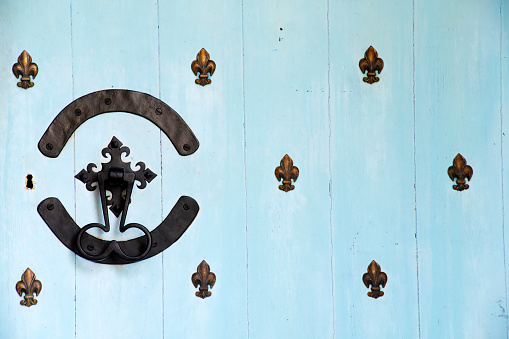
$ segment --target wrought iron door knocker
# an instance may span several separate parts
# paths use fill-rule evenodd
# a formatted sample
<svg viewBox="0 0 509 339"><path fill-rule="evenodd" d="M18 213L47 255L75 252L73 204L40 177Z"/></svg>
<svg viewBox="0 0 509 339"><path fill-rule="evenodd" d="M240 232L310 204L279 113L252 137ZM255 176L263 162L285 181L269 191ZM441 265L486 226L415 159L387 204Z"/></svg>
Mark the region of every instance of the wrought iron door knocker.
<svg viewBox="0 0 509 339"><path fill-rule="evenodd" d="M141 162L136 163L140 170L132 171L130 164L121 160L121 155L125 152L128 156L131 151L114 136L110 143L102 152L103 156L110 154L111 158L108 163L103 163L99 173L92 170L97 166L91 163L75 176L87 185L87 190L95 190L94 182L99 189L104 220L104 224L92 223L80 228L70 216L58 198L51 197L44 200L38 205L38 211L44 221L64 245L83 258L105 264L126 264L149 258L163 251L180 238L194 220L199 210L197 202L191 197L181 196L165 220L150 233L145 226L135 223L125 224L126 216L135 181L139 182L138 188L143 189L156 175ZM49 157L57 157L74 131L85 121L99 114L111 112L127 112L144 117L156 124L169 138L180 155L190 155L198 149L199 143L193 133L181 117L170 107L160 100L147 94L128 90L105 90L91 93L75 100L61 111L49 126L39 143L39 151ZM110 231L110 226L107 205L118 218L121 214L120 227L121 232L131 228L137 228L143 232L144 236L125 241L105 241L85 232L92 228L99 228L106 232ZM111 198L106 196L106 190L111 192Z"/></svg>

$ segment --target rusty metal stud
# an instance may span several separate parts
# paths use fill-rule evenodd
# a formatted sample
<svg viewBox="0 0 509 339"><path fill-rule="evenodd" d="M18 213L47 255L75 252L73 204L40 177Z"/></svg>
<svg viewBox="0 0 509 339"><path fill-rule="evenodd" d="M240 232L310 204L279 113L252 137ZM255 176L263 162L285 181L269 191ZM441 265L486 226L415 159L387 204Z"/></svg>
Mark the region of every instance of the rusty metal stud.
<svg viewBox="0 0 509 339"><path fill-rule="evenodd" d="M32 81L31 83L30 74L34 80L38 73L38 67L36 63L32 63L32 59L30 55L24 50L18 57L18 62L13 65L12 69L13 73L17 79L21 76L21 81L17 83L17 86L26 89L35 85Z"/></svg>
<svg viewBox="0 0 509 339"><path fill-rule="evenodd" d="M363 275L362 279L364 283L368 289L371 284L371 292L366 293L368 296L376 299L384 295L385 292L381 291L380 284L384 288L387 282L387 277L386 273L382 272L380 266L373 260L368 267L367 272Z"/></svg>
<svg viewBox="0 0 509 339"><path fill-rule="evenodd" d="M19 302L21 305L29 307L37 304L37 300L34 297L34 293L38 296L42 289L42 283L38 280L36 280L35 274L28 267L21 277L21 281L18 281L16 285L16 290L20 297L25 292L24 299Z"/></svg>
<svg viewBox="0 0 509 339"><path fill-rule="evenodd" d="M285 192L288 192L296 187L292 183L292 178L295 183L299 175L299 169L293 165L293 160L286 154L282 159L279 166L275 169L275 175L278 181L283 180L282 185L279 186L279 189Z"/></svg>
<svg viewBox="0 0 509 339"><path fill-rule="evenodd" d="M199 78L195 80L195 83L204 86L211 83L211 79L209 79L209 74L212 76L215 71L216 65L214 61L210 60L210 56L208 52L203 48L197 53L196 60L194 60L191 65L191 68L194 74L197 75L200 73Z"/></svg>
<svg viewBox="0 0 509 339"><path fill-rule="evenodd" d="M365 51L364 58L359 61L359 67L364 75L367 70L367 77L363 77L363 81L372 84L379 81L379 79L376 75L376 70L380 75L384 66L384 61L380 58L378 58L378 54L376 50L371 46Z"/></svg>
<svg viewBox="0 0 509 339"><path fill-rule="evenodd" d="M448 175L453 182L456 177L456 181L457 185L452 186L454 190L461 191L468 189L470 185L466 184L466 179L471 180L473 174L473 170L471 166L467 165L466 160L459 152L453 161L453 166L448 167Z"/></svg>
<svg viewBox="0 0 509 339"><path fill-rule="evenodd" d="M193 284L196 289L200 284L199 290L194 294L198 297L204 299L211 296L212 292L208 291L209 284L211 289L215 285L216 277L214 273L210 272L210 267L204 259L197 267L197 272L192 275L191 279Z"/></svg>

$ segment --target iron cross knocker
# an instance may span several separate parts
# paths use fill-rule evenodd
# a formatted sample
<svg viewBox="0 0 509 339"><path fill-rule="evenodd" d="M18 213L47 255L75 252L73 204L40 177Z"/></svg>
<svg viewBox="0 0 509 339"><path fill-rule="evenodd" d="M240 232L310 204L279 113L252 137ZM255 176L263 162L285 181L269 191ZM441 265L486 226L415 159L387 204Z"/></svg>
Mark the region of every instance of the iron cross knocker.
<svg viewBox="0 0 509 339"><path fill-rule="evenodd" d="M96 165L91 163L74 177L84 182L89 191L99 188L104 224L92 223L80 228L70 216L58 198L51 197L44 200L38 205L38 211L44 221L63 244L78 255L92 261L107 264L125 264L147 259L163 251L180 238L194 220L199 210L197 202L191 197L181 196L164 221L151 232L144 226L136 223L124 225L135 182L139 182L138 188L143 189L156 175L140 161L135 165L140 168L136 171L131 169L130 163L121 160L121 154L129 155L130 149L114 136L107 147L102 150L103 156L110 155L110 161L102 164L100 172L95 172ZM57 157L74 131L85 121L102 113L115 112L127 112L141 116L153 122L167 135L179 154L183 156L193 154L199 147L198 141L183 119L170 107L160 100L147 94L128 90L103 90L86 95L72 102L60 112L50 125L39 142L39 151L49 157ZM119 228L122 233L131 228L137 228L143 232L144 236L125 241L108 241L97 238L87 233L90 228L99 228L106 232L110 230L108 205L117 218L121 215ZM107 198L106 191L111 192L111 196Z"/></svg>

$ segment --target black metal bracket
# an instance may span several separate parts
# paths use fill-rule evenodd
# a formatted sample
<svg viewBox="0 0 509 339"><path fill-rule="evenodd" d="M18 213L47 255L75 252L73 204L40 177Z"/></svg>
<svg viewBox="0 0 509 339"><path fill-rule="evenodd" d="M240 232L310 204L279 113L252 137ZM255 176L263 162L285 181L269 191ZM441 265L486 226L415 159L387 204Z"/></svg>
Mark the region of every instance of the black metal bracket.
<svg viewBox="0 0 509 339"><path fill-rule="evenodd" d="M88 190L93 192L98 186L104 220L104 224L92 223L80 228L70 216L58 198L51 197L44 200L38 205L38 211L44 221L63 244L78 255L89 260L105 264L125 264L147 259L163 251L180 238L194 220L199 210L198 203L191 197L181 196L165 220L150 233L145 226L135 223L124 225L135 181L140 183L136 186L143 190L157 175L140 162L136 163L138 170L131 169L131 163L121 160L122 154L130 155L130 149L114 136L110 143L101 151L104 157L110 156L110 161L102 164L100 172L93 171L97 166L91 163L74 177L85 183ZM145 93L123 90L105 90L86 95L69 104L53 121L39 142L39 150L48 157L57 157L76 128L87 119L102 113L116 111L126 111L145 117L161 128L173 143L179 154L186 155L194 153L200 144L192 132L179 115L163 102ZM143 232L144 236L126 241L106 241L95 237L87 233L90 228L97 228L109 233L110 227L108 205L117 218L121 215L119 230L124 233L127 229L136 228ZM164 118L155 118L151 115L159 116L165 114ZM111 193L111 197L107 197L106 191ZM106 110L101 102L110 108Z"/></svg>
<svg viewBox="0 0 509 339"><path fill-rule="evenodd" d="M180 115L164 102L148 94L129 90L111 89L90 93L75 100L63 109L51 123L39 142L38 147L42 154L52 158L58 157L70 137L77 128L87 120L100 114L112 112L128 112L148 119L161 129L168 137L179 154L183 156L192 154L199 148L199 142Z"/></svg>

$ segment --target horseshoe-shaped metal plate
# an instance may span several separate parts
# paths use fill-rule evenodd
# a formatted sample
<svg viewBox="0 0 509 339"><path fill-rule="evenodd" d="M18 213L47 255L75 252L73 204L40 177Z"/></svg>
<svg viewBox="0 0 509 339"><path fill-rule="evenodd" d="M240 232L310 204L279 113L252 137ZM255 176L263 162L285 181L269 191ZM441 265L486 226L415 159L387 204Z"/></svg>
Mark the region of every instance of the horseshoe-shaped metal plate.
<svg viewBox="0 0 509 339"><path fill-rule="evenodd" d="M89 260L105 264L127 264L149 258L163 251L179 239L194 220L199 210L197 202L190 197L182 196L162 223L151 232L141 225L133 223L123 226L124 230L133 227L143 231L146 235L126 241L106 241L95 237L85 232L92 227L106 228L106 226L95 223L80 228L70 216L58 198L51 197L44 200L38 205L38 211L42 218L59 240L68 248L78 255ZM128 90L104 90L91 93L77 99L64 108L52 122L39 142L39 150L45 155L52 158L58 157L69 138L82 123L91 118L103 113L114 112L128 112L145 118L151 121L165 133L173 144L179 154L185 156L193 153L199 148L199 142L182 118L170 107L160 100L145 93ZM122 213L128 212L126 207Z"/></svg>
<svg viewBox="0 0 509 339"><path fill-rule="evenodd" d="M163 251L179 239L191 224L194 220L199 211L199 207L196 201L190 197L186 196L181 196L169 214L163 222L151 232L152 244L149 252L142 260L152 257ZM38 207L38 211L42 218L59 240L68 248L78 255L83 257L77 249L77 236L81 229L70 216L58 198L51 197L42 201ZM98 255L106 251L111 243L111 241L101 240L84 232L82 239L85 247L94 254ZM142 236L137 238L125 241L119 241L118 244L123 253L134 255L143 252L146 246L146 237ZM104 264L127 264L131 262L123 260L113 253L103 260L97 262Z"/></svg>
<svg viewBox="0 0 509 339"><path fill-rule="evenodd" d="M39 142L38 147L42 154L52 158L58 157L70 137L79 126L87 120L100 114L111 112L128 112L148 119L160 128L170 139L178 153L183 156L192 154L199 148L199 142L189 127L176 111L162 101L148 94L130 90L112 89L90 93L75 100L63 109L51 123Z"/></svg>

